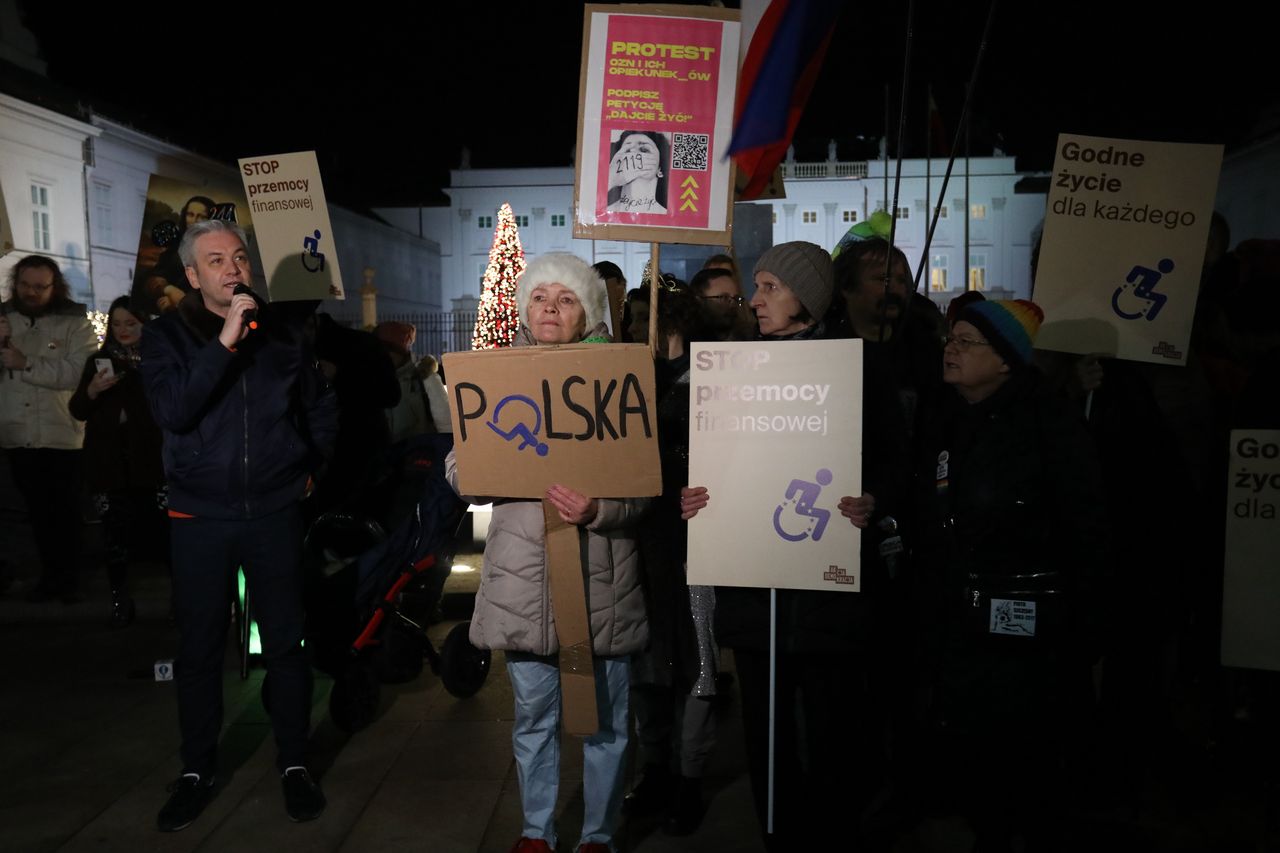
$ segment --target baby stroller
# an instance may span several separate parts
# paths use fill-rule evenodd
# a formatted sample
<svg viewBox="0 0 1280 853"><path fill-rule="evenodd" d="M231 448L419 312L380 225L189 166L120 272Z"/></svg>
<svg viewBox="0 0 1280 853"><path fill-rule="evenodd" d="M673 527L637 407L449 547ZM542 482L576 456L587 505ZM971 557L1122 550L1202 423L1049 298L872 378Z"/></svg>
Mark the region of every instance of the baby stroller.
<svg viewBox="0 0 1280 853"><path fill-rule="evenodd" d="M377 491L385 499L373 518L335 510L322 515L310 526L303 550L309 579L307 643L316 666L334 678L330 701L330 716L343 731L356 732L371 723L377 710L381 683L404 683L419 677L425 657L450 694L463 699L479 691L490 668L490 652L474 648L467 639L469 621L453 627L438 653L424 631L431 611L438 601L453 558L455 534L466 509L444 478L444 459L453 443L450 435L426 435L408 441L390 467L390 475Z"/></svg>

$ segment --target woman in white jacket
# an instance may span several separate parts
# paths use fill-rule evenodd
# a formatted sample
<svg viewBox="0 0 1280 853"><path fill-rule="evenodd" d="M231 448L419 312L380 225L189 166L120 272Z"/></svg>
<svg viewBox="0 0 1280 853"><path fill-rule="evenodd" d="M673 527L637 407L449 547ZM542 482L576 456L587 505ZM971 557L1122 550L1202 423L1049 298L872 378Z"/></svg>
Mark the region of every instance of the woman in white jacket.
<svg viewBox="0 0 1280 853"><path fill-rule="evenodd" d="M558 792L560 700L558 647L548 581L543 510L540 500L496 498L486 546L483 573L469 636L477 647L504 650L515 699L513 745L520 782L525 824L512 853L550 853L556 846L555 807ZM581 528L587 564L587 588L600 730L584 741L584 819L579 852L609 851L620 812L628 728L630 654L644 648L648 639L634 527L645 500L591 499L561 485L552 485L545 495L564 521ZM557 253L534 259L518 282L517 304L523 323L514 345L527 346L609 341L604 322L607 301L604 283L586 263L572 255ZM457 489L456 462L450 453L446 474Z"/></svg>

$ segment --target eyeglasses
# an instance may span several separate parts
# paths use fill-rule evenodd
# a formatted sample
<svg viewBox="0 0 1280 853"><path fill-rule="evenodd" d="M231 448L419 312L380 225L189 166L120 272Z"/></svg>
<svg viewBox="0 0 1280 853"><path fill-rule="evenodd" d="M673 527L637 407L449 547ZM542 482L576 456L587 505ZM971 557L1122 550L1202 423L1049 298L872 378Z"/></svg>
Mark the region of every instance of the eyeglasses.
<svg viewBox="0 0 1280 853"><path fill-rule="evenodd" d="M941 341L943 348L954 345L956 349L962 352L966 352L974 346L991 346L990 342L982 340L958 337L954 335L941 336Z"/></svg>
<svg viewBox="0 0 1280 853"><path fill-rule="evenodd" d="M733 305L734 306L742 306L745 302L744 297L736 295L722 294L720 295L701 295L699 298L706 300L712 300L717 302L723 306Z"/></svg>

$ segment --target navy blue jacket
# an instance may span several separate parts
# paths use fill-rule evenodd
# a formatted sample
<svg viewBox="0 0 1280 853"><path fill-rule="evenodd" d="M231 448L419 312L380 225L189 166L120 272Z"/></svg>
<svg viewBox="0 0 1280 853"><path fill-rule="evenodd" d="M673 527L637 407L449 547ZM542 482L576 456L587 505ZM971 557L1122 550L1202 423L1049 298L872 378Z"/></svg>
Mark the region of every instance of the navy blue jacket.
<svg viewBox="0 0 1280 853"><path fill-rule="evenodd" d="M308 478L332 447L337 428L336 401L303 340L301 317L296 305L278 304L261 308L258 327L231 352L216 338L224 321L206 309L198 291L191 292L177 309L148 325L142 339L141 371L152 412L164 435L163 458L169 485L169 509L199 517L227 519L263 517L302 499Z"/></svg>

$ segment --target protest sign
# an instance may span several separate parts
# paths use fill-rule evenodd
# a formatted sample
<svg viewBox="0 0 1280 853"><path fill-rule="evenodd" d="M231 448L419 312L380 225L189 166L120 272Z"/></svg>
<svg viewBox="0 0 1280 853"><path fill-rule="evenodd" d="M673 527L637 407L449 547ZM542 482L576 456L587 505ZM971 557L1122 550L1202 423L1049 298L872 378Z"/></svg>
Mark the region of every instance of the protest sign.
<svg viewBox="0 0 1280 853"><path fill-rule="evenodd" d="M658 495L662 490L658 456L653 363L645 345L583 344L445 353L445 372L448 377L460 490L467 495L541 498L550 485L559 483L591 497L633 497Z"/></svg>
<svg viewBox="0 0 1280 853"><path fill-rule="evenodd" d="M1228 493L1224 574L1221 661L1223 665L1280 671L1280 543L1280 430L1236 430L1231 433L1231 455L1228 470Z"/></svg>
<svg viewBox="0 0 1280 853"><path fill-rule="evenodd" d="M269 293L273 301L344 299L344 292L333 234L315 152L309 151L241 159L239 165L246 195L257 224L258 242Z"/></svg>
<svg viewBox="0 0 1280 853"><path fill-rule="evenodd" d="M2 257L10 252L14 250L13 234L7 208L5 202L2 188L0 188L0 257Z"/></svg>
<svg viewBox="0 0 1280 853"><path fill-rule="evenodd" d="M837 509L841 497L861 495L862 379L862 341L856 340L694 344L692 348L690 406L690 485L708 487L710 502L689 525L688 577L691 584L848 591L860 590L859 532Z"/></svg>
<svg viewBox="0 0 1280 853"><path fill-rule="evenodd" d="M732 166L725 154L731 137L737 77L740 27L736 10L695 7L587 5L585 13L576 160L574 236L579 238L719 245L728 244L732 217Z"/></svg>
<svg viewBox="0 0 1280 853"><path fill-rule="evenodd" d="M1038 348L1083 354L1098 352L1129 360L1185 365L1223 146L1122 140L1064 134L1059 137L1033 296L1046 315L1035 344Z"/></svg>
<svg viewBox="0 0 1280 853"><path fill-rule="evenodd" d="M131 295L139 309L152 313L172 311L191 288L178 253L178 247L186 228L197 222L212 219L234 222L242 227L252 242L253 226L241 188L230 181L210 180L198 184L152 174L149 180Z"/></svg>

